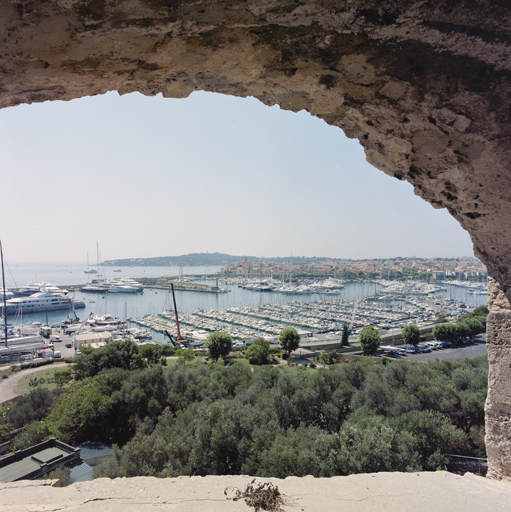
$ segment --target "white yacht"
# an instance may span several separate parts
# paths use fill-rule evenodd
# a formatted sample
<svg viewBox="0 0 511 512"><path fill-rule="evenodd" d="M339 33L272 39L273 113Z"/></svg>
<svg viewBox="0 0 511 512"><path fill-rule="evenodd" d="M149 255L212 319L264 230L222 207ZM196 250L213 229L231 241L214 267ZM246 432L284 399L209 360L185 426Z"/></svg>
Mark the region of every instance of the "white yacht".
<svg viewBox="0 0 511 512"><path fill-rule="evenodd" d="M87 292L106 293L104 292L113 293L135 293L143 291L143 286L134 279L124 277L120 278L107 280L94 282L92 284L82 287L81 291Z"/></svg>
<svg viewBox="0 0 511 512"><path fill-rule="evenodd" d="M109 286L106 281L98 281L80 288L81 291L84 292L103 293L108 292L110 287Z"/></svg>
<svg viewBox="0 0 511 512"><path fill-rule="evenodd" d="M117 293L135 293L143 291L143 286L139 284L136 280L125 277L121 278L108 280L107 282L109 286L108 292Z"/></svg>
<svg viewBox="0 0 511 512"><path fill-rule="evenodd" d="M29 282L26 286L15 288L10 289L10 292L12 292L13 296L12 298L27 297L32 295L40 291L48 291L52 293L60 294L64 294L68 293L67 290L62 289L52 284L46 282L34 280Z"/></svg>
<svg viewBox="0 0 511 512"><path fill-rule="evenodd" d="M21 297L10 299L6 301L6 315L22 313L20 314L26 314L58 310L70 310L73 308L85 308L84 302L72 299L65 293L57 293L44 289L27 297ZM0 314L4 315L4 307L0 304Z"/></svg>

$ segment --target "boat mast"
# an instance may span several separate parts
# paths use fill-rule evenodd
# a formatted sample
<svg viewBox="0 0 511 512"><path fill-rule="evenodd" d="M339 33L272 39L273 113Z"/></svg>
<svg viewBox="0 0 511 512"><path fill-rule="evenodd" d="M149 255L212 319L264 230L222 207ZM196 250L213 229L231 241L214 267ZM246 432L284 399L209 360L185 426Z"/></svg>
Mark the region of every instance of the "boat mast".
<svg viewBox="0 0 511 512"><path fill-rule="evenodd" d="M3 296L3 309L4 323L5 345L7 347L8 332L7 323L7 315L6 294L5 281L4 264L3 251L1 241L0 242L0 254L2 274Z"/></svg>

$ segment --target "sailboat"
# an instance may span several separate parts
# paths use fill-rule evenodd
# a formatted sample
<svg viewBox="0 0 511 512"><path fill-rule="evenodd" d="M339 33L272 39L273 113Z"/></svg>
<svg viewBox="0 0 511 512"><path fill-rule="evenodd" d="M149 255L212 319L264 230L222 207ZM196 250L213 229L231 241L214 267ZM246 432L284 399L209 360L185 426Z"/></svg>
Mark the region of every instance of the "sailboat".
<svg viewBox="0 0 511 512"><path fill-rule="evenodd" d="M96 274L98 273L97 270L93 269L90 269L89 260L89 255L87 251L87 270L83 272L87 274Z"/></svg>

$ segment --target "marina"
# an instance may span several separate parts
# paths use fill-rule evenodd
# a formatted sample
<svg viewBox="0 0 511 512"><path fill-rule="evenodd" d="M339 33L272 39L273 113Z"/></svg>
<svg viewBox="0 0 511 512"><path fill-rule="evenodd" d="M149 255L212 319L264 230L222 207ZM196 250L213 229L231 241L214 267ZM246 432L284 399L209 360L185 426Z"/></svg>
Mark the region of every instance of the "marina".
<svg viewBox="0 0 511 512"><path fill-rule="evenodd" d="M187 337L196 341L203 339L210 332L218 330L229 332L234 339L239 340L253 339L260 336L272 341L284 327L295 327L301 336L325 333L332 333L340 337L344 325L348 326L351 334L358 334L365 325L372 325L383 332L390 329L399 329L409 324L424 326L432 324L440 316L450 320L454 320L471 309L459 308L461 304L446 298L432 297L398 297L399 305L372 301L370 296L366 300L354 301L322 299L312 302L293 300L284 305L274 304L265 304L258 307L232 307L224 311L198 309L191 314L179 314L180 324L187 328ZM168 331L172 334L177 334L177 329L173 311L165 311L155 316L147 315L141 318L130 318L131 322L161 333Z"/></svg>
<svg viewBox="0 0 511 512"><path fill-rule="evenodd" d="M284 283L292 292L279 290L278 285L283 286L282 280L272 280L271 276L249 277L239 276L223 277L217 274L219 268L193 267L186 269L154 267L129 267L119 269L126 278L136 281L144 287L142 293L108 293L104 291L80 291L86 285L74 286L84 274L82 266L54 266L50 272L37 272L38 277L70 291L68 295L85 304L78 312L82 322L85 317L98 318L110 315L127 323L125 331L112 329L113 336L135 335L125 332L131 328L141 328L144 337L148 333L157 341L166 343L165 329L175 335L176 328L171 293L167 287L170 275L174 283L178 310L184 336L197 341L204 340L213 330L224 330L231 333L236 340L252 339L259 336L273 340L284 326L292 326L305 336L316 333L326 333L336 337L346 323L355 335L363 325L371 324L382 330L400 328L407 323L428 324L438 316L452 318L486 303L484 283L456 282L439 282L368 280L341 281L334 278L287 278ZM33 322L52 325L65 321L76 326L74 310L42 312L9 317L9 322L14 325ZM226 290L222 292L203 293L203 287ZM29 279L23 281L17 276L17 283L27 283ZM94 332L105 328L97 325ZM460 309L461 304L467 305L467 309ZM106 279L116 279L113 274Z"/></svg>

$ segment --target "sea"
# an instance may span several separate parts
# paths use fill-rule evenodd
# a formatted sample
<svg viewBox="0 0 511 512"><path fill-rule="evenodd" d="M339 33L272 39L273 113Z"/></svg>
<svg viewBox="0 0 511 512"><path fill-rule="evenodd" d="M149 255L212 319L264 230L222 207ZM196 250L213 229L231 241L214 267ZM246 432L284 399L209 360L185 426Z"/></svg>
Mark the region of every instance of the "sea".
<svg viewBox="0 0 511 512"><path fill-rule="evenodd" d="M379 292L381 285L373 281L346 282L345 288L335 295L311 294L306 295L256 291L243 289L234 284L219 283L219 287L230 290L226 293L212 293L175 290L178 312L190 314L198 309L224 311L232 307L257 307L264 304L274 304L283 305L292 301L311 302L322 299L351 301L362 300ZM166 290L146 288L141 294L121 294L87 293L79 291L69 291L70 295L85 303L85 308L75 310L78 317L84 320L89 314L98 315L109 314L120 319L138 318L147 315L156 315L165 310L173 309L172 293ZM33 281L41 281L64 287L68 286L85 285L99 275L85 273L87 267L81 263L60 262L62 263L18 263L6 265L5 270L6 288L22 287ZM204 283L215 284L215 274L222 268L217 266L165 267L158 266L152 267L105 267L101 271L107 279L122 277L139 278L188 275L201 275ZM447 297L474 307L487 304L487 295L468 294L466 288L451 285L447 285L445 290L437 292L438 296ZM9 323L13 324L37 322L48 324L59 322L73 315L67 311L53 311L46 313L37 313L20 318L8 317ZM161 334L153 336L160 341L164 341ZM114 272L114 268L121 271Z"/></svg>

